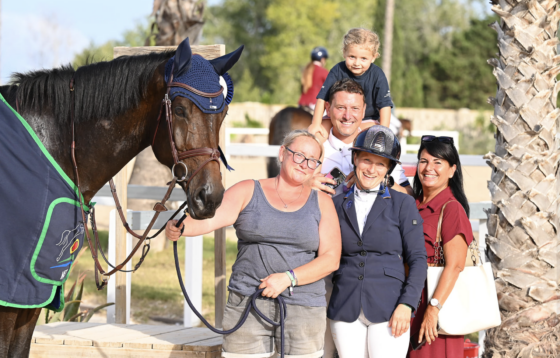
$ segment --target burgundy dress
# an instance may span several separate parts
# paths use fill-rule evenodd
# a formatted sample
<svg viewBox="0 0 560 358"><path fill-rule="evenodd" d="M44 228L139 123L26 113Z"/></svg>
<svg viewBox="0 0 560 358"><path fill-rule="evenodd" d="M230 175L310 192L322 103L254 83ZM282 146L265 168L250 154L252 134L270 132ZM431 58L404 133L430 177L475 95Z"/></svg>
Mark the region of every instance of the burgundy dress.
<svg viewBox="0 0 560 358"><path fill-rule="evenodd" d="M451 240L458 234L463 234L469 246L473 239L471 224L462 206L454 197L450 188L448 187L441 192L427 204L421 205L419 200L416 201L419 212L424 221L423 225L424 231L425 246L428 258L428 263L434 263L434 245L436 237L438 222L442 207L446 203L451 201L445 208L441 232L443 245ZM431 345L425 344L417 351L410 350L407 357L414 358L464 358L464 336L439 335ZM419 332L427 306L426 285L422 293L421 302L412 321L411 330L411 336Z"/></svg>

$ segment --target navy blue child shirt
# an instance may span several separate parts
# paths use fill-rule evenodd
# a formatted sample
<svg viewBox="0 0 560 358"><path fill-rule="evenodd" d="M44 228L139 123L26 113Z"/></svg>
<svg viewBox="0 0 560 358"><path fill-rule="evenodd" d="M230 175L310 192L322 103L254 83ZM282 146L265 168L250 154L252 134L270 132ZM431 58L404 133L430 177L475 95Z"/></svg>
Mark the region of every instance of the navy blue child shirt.
<svg viewBox="0 0 560 358"><path fill-rule="evenodd" d="M330 88L336 82L344 78L349 78L360 84L364 91L366 104L367 104L364 120L369 119L380 120L379 109L386 107L394 107L391 96L387 79L383 71L373 63L366 72L359 76L355 76L346 66L345 62L343 61L333 67L330 71L316 99L321 99L327 102Z"/></svg>

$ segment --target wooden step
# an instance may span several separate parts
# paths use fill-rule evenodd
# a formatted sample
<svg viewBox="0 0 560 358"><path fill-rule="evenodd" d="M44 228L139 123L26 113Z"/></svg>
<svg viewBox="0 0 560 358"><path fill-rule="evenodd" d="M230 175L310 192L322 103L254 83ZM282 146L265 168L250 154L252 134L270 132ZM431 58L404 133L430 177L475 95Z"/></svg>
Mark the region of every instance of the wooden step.
<svg viewBox="0 0 560 358"><path fill-rule="evenodd" d="M33 334L30 357L35 358L54 358L77 357L98 358L113 357L120 358L137 357L156 358L160 357L175 358L195 357L200 358L212 358L221 356L222 337L206 328L186 328L181 326L151 325L136 325L89 323L58 322L45 325L37 326Z"/></svg>

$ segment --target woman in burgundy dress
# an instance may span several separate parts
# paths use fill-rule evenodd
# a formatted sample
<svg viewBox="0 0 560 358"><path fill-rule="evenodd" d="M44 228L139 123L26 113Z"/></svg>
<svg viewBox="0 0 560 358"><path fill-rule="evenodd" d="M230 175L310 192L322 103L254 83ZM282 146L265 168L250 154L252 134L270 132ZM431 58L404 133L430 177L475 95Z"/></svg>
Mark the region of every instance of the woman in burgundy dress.
<svg viewBox="0 0 560 358"><path fill-rule="evenodd" d="M417 350L409 350L408 358L464 358L464 336L438 335L437 330L438 314L452 290L460 272L464 269L468 246L473 241L472 230L468 216L469 212L468 201L463 189L463 181L459 155L450 137L423 136L418 155L418 166L414 181L414 191L417 207L423 220L424 236L429 265L439 261L434 248L439 217L443 206L447 203L444 213L441 229L441 233L445 266L437 287L429 303L425 286L422 297L411 326L411 337L418 337L418 341L426 340L426 344Z"/></svg>

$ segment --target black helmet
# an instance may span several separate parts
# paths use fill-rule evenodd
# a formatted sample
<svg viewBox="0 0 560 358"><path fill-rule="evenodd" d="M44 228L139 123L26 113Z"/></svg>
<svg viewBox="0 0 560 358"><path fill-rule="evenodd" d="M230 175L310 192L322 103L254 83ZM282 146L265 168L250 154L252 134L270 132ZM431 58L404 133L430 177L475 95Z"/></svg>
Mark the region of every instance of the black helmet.
<svg viewBox="0 0 560 358"><path fill-rule="evenodd" d="M314 61L319 61L323 58L327 58L329 57L328 52L325 47L317 46L319 47L315 47L311 52L311 60Z"/></svg>
<svg viewBox="0 0 560 358"><path fill-rule="evenodd" d="M392 172L397 163L400 164L401 147L397 137L395 135L389 128L379 125L375 125L364 131L362 131L357 137L351 150L354 151L362 151L370 153L390 159L393 163L389 169L388 174ZM352 157L352 164L353 162L353 155Z"/></svg>

